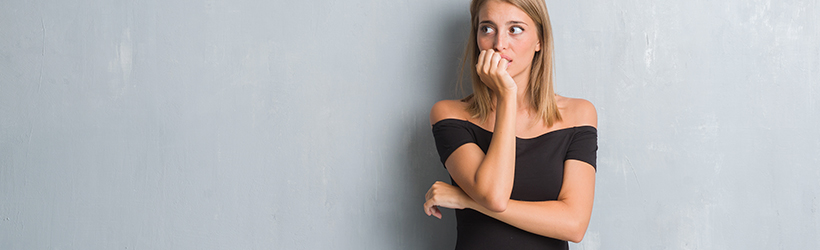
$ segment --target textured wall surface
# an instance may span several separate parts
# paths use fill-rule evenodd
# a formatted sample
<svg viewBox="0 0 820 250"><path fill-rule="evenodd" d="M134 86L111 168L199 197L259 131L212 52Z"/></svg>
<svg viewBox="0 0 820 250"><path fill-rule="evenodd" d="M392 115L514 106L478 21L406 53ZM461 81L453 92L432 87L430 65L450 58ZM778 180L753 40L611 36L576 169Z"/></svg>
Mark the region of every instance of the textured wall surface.
<svg viewBox="0 0 820 250"><path fill-rule="evenodd" d="M0 249L452 249L456 226L452 211L445 211L443 220L426 217L421 208L424 193L432 182L448 178L437 159L427 119L429 109L436 100L458 97L454 85L468 25L467 1L157 1L6 1L0 2ZM820 128L820 0L640 1L549 1L556 41L559 94L592 100L599 112L599 167L595 208L586 238L575 249L820 249Z"/></svg>

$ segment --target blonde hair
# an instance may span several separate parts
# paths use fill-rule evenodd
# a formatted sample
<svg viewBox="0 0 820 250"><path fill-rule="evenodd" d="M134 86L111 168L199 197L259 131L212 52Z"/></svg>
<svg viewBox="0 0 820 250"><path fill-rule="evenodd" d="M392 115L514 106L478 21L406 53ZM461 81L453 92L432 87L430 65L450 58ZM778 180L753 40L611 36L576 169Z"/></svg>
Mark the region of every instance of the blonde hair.
<svg viewBox="0 0 820 250"><path fill-rule="evenodd" d="M554 44L551 25L546 5L543 0L500 0L504 2L509 3L517 7L527 14L535 23L541 45L540 51L536 51L533 58L529 81L526 88L527 94L530 99L530 105L535 109L536 119L544 119L545 124L550 127L557 121L562 120L556 103L554 91ZM482 122L486 121L494 106L491 102L491 90L480 80L475 67L470 67L473 93L461 100L468 103L468 110L473 118L479 118ZM471 65L475 65L480 52L477 43L478 16L480 9L488 0L473 0L470 6L471 18L471 29L461 66L461 75L469 57ZM463 77L459 77L458 82L461 87Z"/></svg>

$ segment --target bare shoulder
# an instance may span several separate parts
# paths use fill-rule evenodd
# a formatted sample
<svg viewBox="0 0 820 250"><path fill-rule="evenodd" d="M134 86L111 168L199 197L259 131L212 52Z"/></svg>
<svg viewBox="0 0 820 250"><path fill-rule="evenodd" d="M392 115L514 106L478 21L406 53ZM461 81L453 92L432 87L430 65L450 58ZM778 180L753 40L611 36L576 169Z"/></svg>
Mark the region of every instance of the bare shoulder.
<svg viewBox="0 0 820 250"><path fill-rule="evenodd" d="M469 115L466 109L468 104L459 100L442 100L433 105L430 114L430 124L432 125L439 121L446 119L454 119L467 120Z"/></svg>
<svg viewBox="0 0 820 250"><path fill-rule="evenodd" d="M579 98L559 97L558 100L559 107L562 111L562 118L574 126L592 126L597 128L597 112L595 106L590 101Z"/></svg>

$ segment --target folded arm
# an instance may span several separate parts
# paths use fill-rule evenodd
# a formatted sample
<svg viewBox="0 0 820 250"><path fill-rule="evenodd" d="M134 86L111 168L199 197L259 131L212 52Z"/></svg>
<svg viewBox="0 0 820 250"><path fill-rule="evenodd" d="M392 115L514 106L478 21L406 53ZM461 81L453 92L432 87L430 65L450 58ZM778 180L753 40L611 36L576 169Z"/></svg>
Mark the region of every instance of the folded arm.
<svg viewBox="0 0 820 250"><path fill-rule="evenodd" d="M553 238L575 242L581 242L590 221L594 197L595 169L587 163L575 160L568 160L565 164L564 180L557 200L549 201L530 202L526 201L510 200L506 210L502 212L495 212L487 209L467 199L465 206L516 227L529 232Z"/></svg>
<svg viewBox="0 0 820 250"><path fill-rule="evenodd" d="M427 191L426 200L435 204L433 207L425 207L426 214L441 218L440 212L435 206L439 206L456 209L473 209L494 218L518 228L532 233L548 237L575 242L580 242L584 236L590 220L594 196L595 169L587 163L575 160L568 160L565 164L565 170L561 192L557 200L543 201L528 201L510 200L506 210L502 212L496 212L486 208L468 196L462 189L443 182L437 182Z"/></svg>
<svg viewBox="0 0 820 250"><path fill-rule="evenodd" d="M497 102L495 125L493 136L486 155L475 143L467 143L456 149L448 158L445 163L451 177L472 200L490 211L501 212L505 210L512 192L515 169L515 116L516 108L515 97L507 98L500 96ZM435 105L431 113L431 123L450 117L453 111L461 108L452 103L440 102ZM433 201L425 204L425 209L431 209Z"/></svg>

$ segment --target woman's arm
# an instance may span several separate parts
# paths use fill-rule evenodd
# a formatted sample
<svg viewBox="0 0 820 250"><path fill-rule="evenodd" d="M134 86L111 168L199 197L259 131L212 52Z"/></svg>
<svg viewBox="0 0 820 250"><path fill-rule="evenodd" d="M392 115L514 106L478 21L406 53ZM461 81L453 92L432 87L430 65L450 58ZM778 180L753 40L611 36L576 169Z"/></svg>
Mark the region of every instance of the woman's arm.
<svg viewBox="0 0 820 250"><path fill-rule="evenodd" d="M437 182L427 191L426 200L436 200L436 206L458 209L470 208L518 228L532 233L548 237L575 242L580 242L584 236L590 220L594 197L595 169L587 163L576 160L566 160L564 170L563 184L557 200L532 202L528 201L510 200L506 210L502 212L497 212L487 209L472 199L461 189L443 182ZM425 210L427 214L441 218L440 210Z"/></svg>
<svg viewBox="0 0 820 250"><path fill-rule="evenodd" d="M476 144L470 143L463 145L454 151L446 160L445 165L454 181L479 205L490 211L501 212L505 210L511 194L514 179L515 151L515 135L517 104L517 86L506 70L507 61L501 58L499 53L490 50L482 51L479 57L479 62L476 66L477 70L483 81L494 91L496 99L496 116L493 136L486 155ZM448 117L451 113L458 112L451 107L446 107L446 103L441 102L436 104L431 112L431 124ZM425 210L432 210L434 201L428 201L425 205Z"/></svg>
<svg viewBox="0 0 820 250"><path fill-rule="evenodd" d="M584 236L590 220L593 205L594 195L595 171L593 167L587 163L576 160L568 160L565 164L565 170L562 188L557 200L551 201L532 202L511 200L504 212L494 212L477 205L472 201L467 201L467 207L529 232L553 238L575 242L580 242Z"/></svg>

